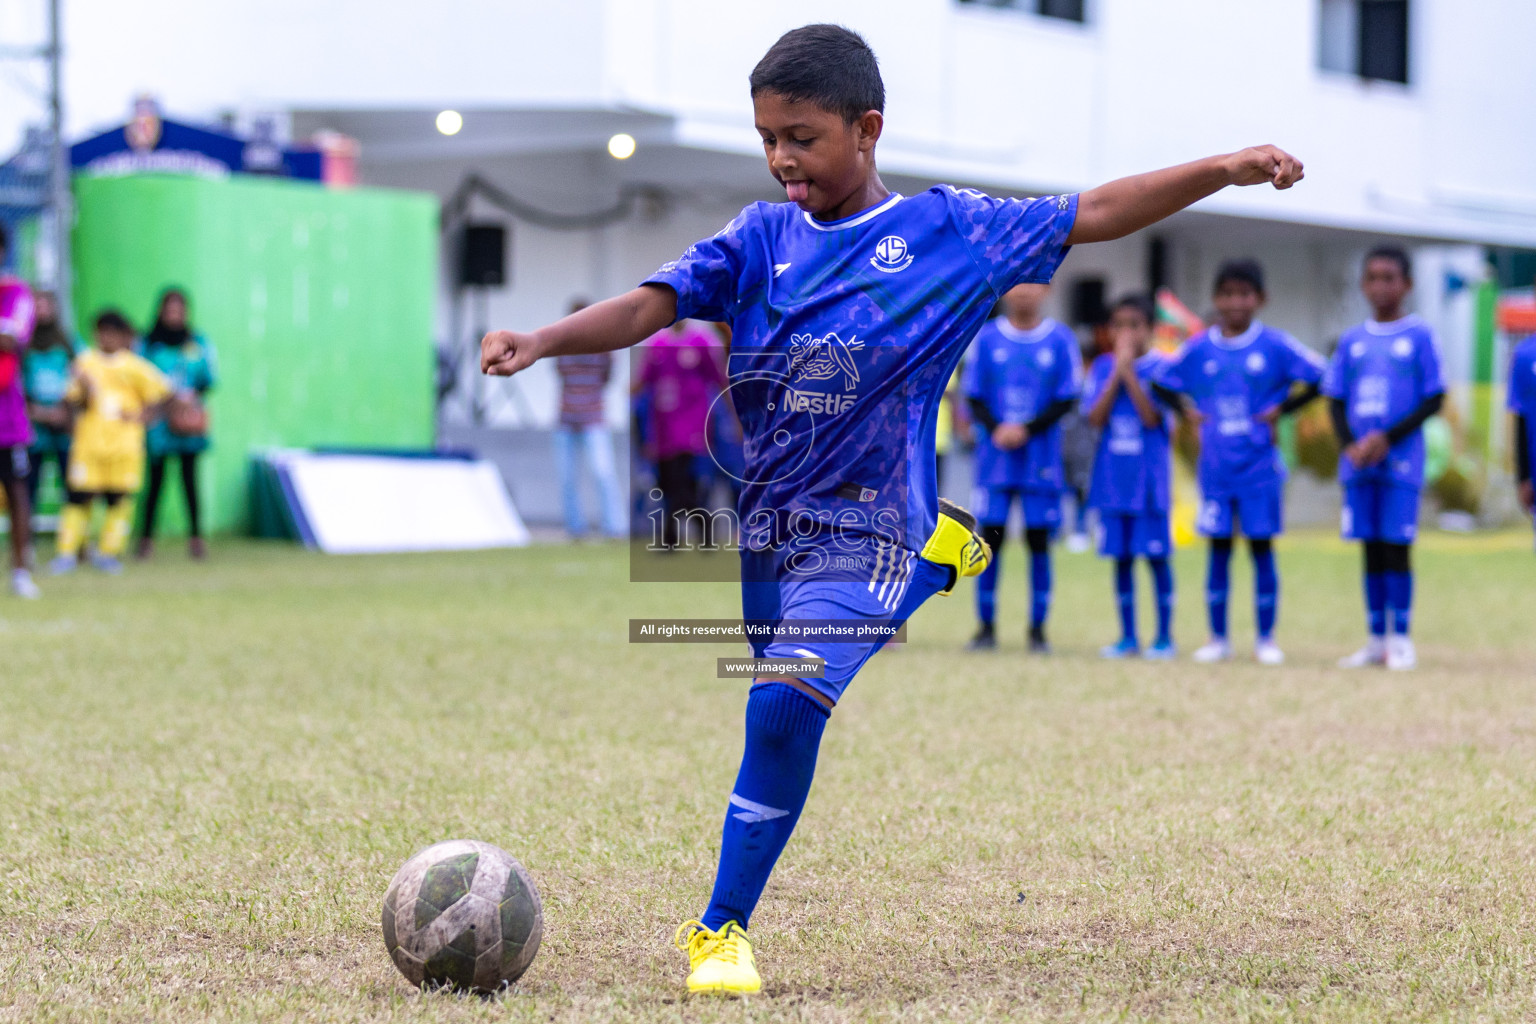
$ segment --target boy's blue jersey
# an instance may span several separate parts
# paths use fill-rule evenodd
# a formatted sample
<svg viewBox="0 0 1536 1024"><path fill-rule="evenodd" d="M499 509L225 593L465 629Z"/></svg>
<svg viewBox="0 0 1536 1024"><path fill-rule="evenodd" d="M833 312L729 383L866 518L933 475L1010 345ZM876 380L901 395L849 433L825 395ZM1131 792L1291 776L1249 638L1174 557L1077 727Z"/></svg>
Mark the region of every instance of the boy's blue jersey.
<svg viewBox="0 0 1536 1024"><path fill-rule="evenodd" d="M1344 332L1328 365L1322 389L1326 397L1344 400L1351 432L1357 439L1375 430L1385 431L1417 409L1426 398L1445 391L1440 361L1430 327L1414 314L1389 323L1366 322ZM1357 468L1347 459L1339 460L1340 483L1370 480L1422 487L1426 446L1420 430L1393 447L1386 458L1371 467Z"/></svg>
<svg viewBox="0 0 1536 1024"><path fill-rule="evenodd" d="M1003 317L987 323L976 335L964 372L964 392L967 397L981 400L1000 423L1026 424L1058 401L1075 399L1081 388L1081 357L1076 337L1067 326L1048 318L1028 332L1014 327ZM1057 493L1064 488L1060 426L1056 424L1015 450L997 449L986 430L977 431L974 481L977 486Z"/></svg>
<svg viewBox="0 0 1536 1024"><path fill-rule="evenodd" d="M1282 481L1286 472L1269 426L1258 415L1284 401L1295 383L1318 384L1324 369L1324 359L1283 332L1256 321L1243 334L1232 338L1223 337L1219 325L1195 336L1156 369L1155 379L1167 388L1189 395L1203 417L1198 475L1202 493L1205 498L1223 498Z"/></svg>
<svg viewBox="0 0 1536 1024"><path fill-rule="evenodd" d="M677 316L731 323L730 396L743 428L746 466L739 506L746 546L761 549L775 543L775 532L800 513L847 534L883 537L920 551L938 521L934 448L937 404L965 347L1001 294L1018 283L1049 281L1065 255L1078 204L1075 194L1017 201L941 186L909 198L896 194L855 216L821 223L792 204L753 203L714 238L699 242L647 280L677 292Z"/></svg>
<svg viewBox="0 0 1536 1024"><path fill-rule="evenodd" d="M1166 512L1170 507L1171 446L1171 415L1151 389L1151 384L1165 357L1151 351L1136 361L1135 372L1150 400L1159 407L1161 416L1157 427L1146 427L1129 394L1121 387L1117 393L1108 420L1100 434L1094 461L1088 499L1089 505L1110 512L1127 513ZM1115 371L1115 356L1107 353L1098 357L1089 368L1082 401L1085 414L1104 392Z"/></svg>
<svg viewBox="0 0 1536 1024"><path fill-rule="evenodd" d="M1507 406L1510 411L1525 418L1530 451L1536 459L1536 335L1532 335L1516 346L1511 363L1507 393Z"/></svg>

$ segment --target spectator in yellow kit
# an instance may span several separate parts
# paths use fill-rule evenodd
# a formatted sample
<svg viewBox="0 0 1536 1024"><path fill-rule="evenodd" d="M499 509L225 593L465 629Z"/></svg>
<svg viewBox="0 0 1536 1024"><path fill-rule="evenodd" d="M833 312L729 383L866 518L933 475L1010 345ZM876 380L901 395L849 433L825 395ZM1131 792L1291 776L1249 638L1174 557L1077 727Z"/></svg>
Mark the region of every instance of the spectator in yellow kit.
<svg viewBox="0 0 1536 1024"><path fill-rule="evenodd" d="M73 360L66 401L77 411L67 481L67 503L60 516L57 554L50 567L55 575L75 569L87 534L91 506L99 496L107 507L98 550L91 562L100 570L114 574L121 571L121 558L129 538L134 494L141 488L145 458L145 424L156 416L173 392L169 381L153 364L129 350L136 336L130 323L116 310L106 310L95 319L95 349L83 352Z"/></svg>

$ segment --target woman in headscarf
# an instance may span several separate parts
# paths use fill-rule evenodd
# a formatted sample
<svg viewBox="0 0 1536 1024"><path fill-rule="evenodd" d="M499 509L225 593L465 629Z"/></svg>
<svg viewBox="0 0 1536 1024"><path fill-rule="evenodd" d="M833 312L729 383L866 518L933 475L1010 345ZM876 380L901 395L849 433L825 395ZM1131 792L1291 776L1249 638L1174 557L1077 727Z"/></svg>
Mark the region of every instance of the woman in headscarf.
<svg viewBox="0 0 1536 1024"><path fill-rule="evenodd" d="M153 326L144 339L143 355L171 380L175 393L165 416L147 429L149 467L143 524L136 554L142 559L152 555L156 517L168 459L179 463L190 532L189 550L193 558L203 559L207 551L202 535L196 467L198 456L209 447L207 415L203 399L215 384L215 360L212 345L190 327L187 295L179 288L170 288L162 294Z"/></svg>

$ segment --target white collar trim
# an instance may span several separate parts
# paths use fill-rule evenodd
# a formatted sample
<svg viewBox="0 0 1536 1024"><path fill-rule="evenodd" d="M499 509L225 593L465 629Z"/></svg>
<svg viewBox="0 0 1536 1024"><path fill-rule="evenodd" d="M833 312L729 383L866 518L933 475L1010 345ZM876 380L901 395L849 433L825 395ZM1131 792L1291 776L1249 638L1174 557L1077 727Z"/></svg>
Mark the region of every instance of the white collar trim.
<svg viewBox="0 0 1536 1024"><path fill-rule="evenodd" d="M818 231L834 231L857 226L865 223L893 207L905 198L901 193L892 193L886 200L873 207L847 218L831 222L819 222L807 211L802 211L802 216L806 223Z"/></svg>
<svg viewBox="0 0 1536 1024"><path fill-rule="evenodd" d="M1056 325L1056 321L1048 317L1044 318L1035 328L1025 330L1015 327L1005 316L1000 318L996 321L999 331L1007 338L1016 342L1033 343L1044 339Z"/></svg>
<svg viewBox="0 0 1536 1024"><path fill-rule="evenodd" d="M1381 336L1395 335L1412 326L1420 319L1417 314L1410 313L1396 320L1388 322L1382 322L1371 319L1367 320L1363 326L1370 333Z"/></svg>
<svg viewBox="0 0 1536 1024"><path fill-rule="evenodd" d="M1230 337L1225 336L1219 324L1212 325L1208 332L1212 341L1219 346L1230 349L1239 349L1245 347L1254 341L1262 330L1264 325L1256 318L1247 330L1238 336Z"/></svg>

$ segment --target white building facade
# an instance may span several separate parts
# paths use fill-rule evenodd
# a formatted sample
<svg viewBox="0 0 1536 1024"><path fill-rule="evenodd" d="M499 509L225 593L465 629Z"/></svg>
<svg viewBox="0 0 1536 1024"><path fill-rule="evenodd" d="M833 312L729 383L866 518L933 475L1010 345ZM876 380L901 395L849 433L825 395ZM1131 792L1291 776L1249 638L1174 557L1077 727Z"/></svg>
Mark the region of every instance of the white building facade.
<svg viewBox="0 0 1536 1024"><path fill-rule="evenodd" d="M1137 237L1074 250L1060 271L1056 313L1068 317L1075 286L1098 281L1106 298L1161 282L1202 312L1217 262L1237 255L1260 258L1270 277L1268 320L1320 349L1367 312L1355 286L1360 255L1378 241L1401 240L1418 256L1417 306L1439 329L1451 374L1465 377L1471 354L1472 298L1458 283L1482 276L1484 245L1536 248L1536 67L1527 45L1536 35L1536 4L1521 0L794 0L565 0L561 5L440 0L388 15L378 3L233 0L191 9L162 0L127 6L87 0L71 6L69 78L76 128L119 119L131 89L157 92L170 114L288 111L295 136L330 128L359 138L364 181L450 194L473 173L533 208L570 215L611 209L630 188L644 194L604 226L551 228L474 200L470 220L506 224L512 233L509 285L462 297L453 286L456 240L444 235L443 343L465 354L478 326L534 327L561 314L574 297L600 298L627 289L755 199L783 200L765 169L745 82L752 66L782 31L812 21L835 21L864 33L880 58L889 94L879 164L891 188L908 193L940 180L1016 195L1075 191L1123 175L1266 141L1304 159L1308 178L1292 191L1229 190ZM506 425L547 426L555 415L554 374L538 366L522 382L489 384L487 415ZM618 131L638 140L635 156L619 162L605 148ZM463 129L449 138L433 128L438 110L461 111ZM616 381L610 412L621 423L625 405Z"/></svg>

